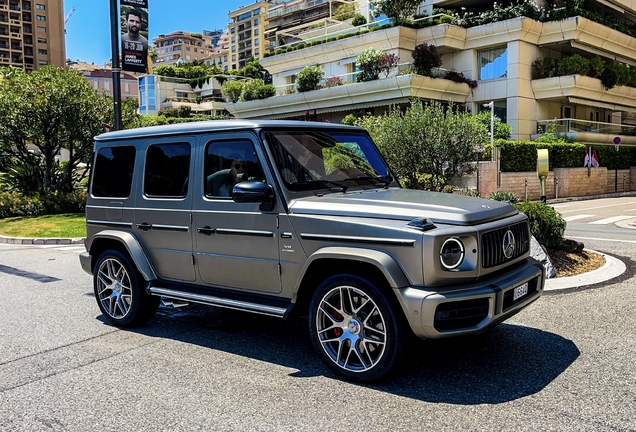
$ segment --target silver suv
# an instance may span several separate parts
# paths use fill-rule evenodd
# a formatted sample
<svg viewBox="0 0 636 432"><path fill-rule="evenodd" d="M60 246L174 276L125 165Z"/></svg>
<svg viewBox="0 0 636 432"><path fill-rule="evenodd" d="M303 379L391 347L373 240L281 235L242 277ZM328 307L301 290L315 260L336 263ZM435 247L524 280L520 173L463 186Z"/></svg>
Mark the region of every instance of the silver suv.
<svg viewBox="0 0 636 432"><path fill-rule="evenodd" d="M530 235L528 219L509 204L455 195L402 189L365 130L341 125L303 122L229 120L191 123L113 132L97 136L87 208L87 251L80 258L83 269L94 276L94 292L103 316L116 327L144 324L156 312L161 298L167 303L198 303L284 318L307 315L311 340L327 366L340 376L357 381L377 380L395 366L413 337L438 338L480 332L520 311L542 295L545 276L543 267L529 256Z"/></svg>

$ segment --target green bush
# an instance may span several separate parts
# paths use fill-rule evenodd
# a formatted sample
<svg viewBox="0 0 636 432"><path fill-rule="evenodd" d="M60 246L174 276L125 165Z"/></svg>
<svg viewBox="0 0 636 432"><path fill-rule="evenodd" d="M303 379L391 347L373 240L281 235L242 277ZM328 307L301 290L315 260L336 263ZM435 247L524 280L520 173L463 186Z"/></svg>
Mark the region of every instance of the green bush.
<svg viewBox="0 0 636 432"><path fill-rule="evenodd" d="M367 23L367 19L362 15L358 13L359 14L355 14L352 21L352 25L356 27L359 26L363 25Z"/></svg>
<svg viewBox="0 0 636 432"><path fill-rule="evenodd" d="M561 60L559 65L558 70L559 75L570 75L574 74L583 75L588 75L590 70L590 61L583 57L577 54L576 54L566 57Z"/></svg>
<svg viewBox="0 0 636 432"><path fill-rule="evenodd" d="M519 202L519 196L514 193L510 192L494 192L489 198L493 200L505 202L508 202L512 204L515 204Z"/></svg>
<svg viewBox="0 0 636 432"><path fill-rule="evenodd" d="M416 46L412 52L413 64L418 73L430 77L432 68L439 68L442 64L442 56L437 50L436 46L431 44L422 43L422 44Z"/></svg>
<svg viewBox="0 0 636 432"><path fill-rule="evenodd" d="M325 73L319 66L306 66L297 74L296 83L296 87L298 92L304 92L309 91L316 90Z"/></svg>
<svg viewBox="0 0 636 432"><path fill-rule="evenodd" d="M0 192L0 218L12 217L23 216L21 217L39 216L48 214L81 213L85 211L86 199L86 194L83 192L65 193L52 193L44 196L38 195L29 197L15 192Z"/></svg>
<svg viewBox="0 0 636 432"><path fill-rule="evenodd" d="M547 248L553 248L557 246L562 242L565 229L567 224L565 220L552 207L548 206L542 202L531 202L527 199L525 202L514 204L517 209L527 215L529 219L531 233L539 243Z"/></svg>

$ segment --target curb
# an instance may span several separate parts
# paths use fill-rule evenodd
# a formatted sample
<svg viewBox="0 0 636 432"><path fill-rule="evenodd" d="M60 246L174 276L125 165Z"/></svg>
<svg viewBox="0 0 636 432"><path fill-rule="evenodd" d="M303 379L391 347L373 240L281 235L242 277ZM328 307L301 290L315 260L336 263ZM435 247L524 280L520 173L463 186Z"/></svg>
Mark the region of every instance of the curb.
<svg viewBox="0 0 636 432"><path fill-rule="evenodd" d="M591 195L575 197L570 197L547 199L546 202L548 204L553 204L569 202L578 201L597 199L608 198L613 198L631 196L636 196L636 191L624 191L626 192L604 193L606 194Z"/></svg>
<svg viewBox="0 0 636 432"><path fill-rule="evenodd" d="M20 238L12 237L0 236L0 243L8 244L31 245L55 245L84 244L86 238Z"/></svg>
<svg viewBox="0 0 636 432"><path fill-rule="evenodd" d="M546 279L545 284L544 291L553 291L580 287L594 284L606 281L621 275L626 271L626 266L623 262L616 258L601 252L585 249L603 256L606 261L604 265L598 269L589 272L574 276Z"/></svg>

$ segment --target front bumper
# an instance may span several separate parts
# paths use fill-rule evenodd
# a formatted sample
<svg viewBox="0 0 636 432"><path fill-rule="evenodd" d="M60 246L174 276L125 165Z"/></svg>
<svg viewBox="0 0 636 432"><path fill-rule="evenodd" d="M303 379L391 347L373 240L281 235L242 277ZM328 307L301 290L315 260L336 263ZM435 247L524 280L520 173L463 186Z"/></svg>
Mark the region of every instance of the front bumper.
<svg viewBox="0 0 636 432"><path fill-rule="evenodd" d="M79 257L81 266L84 271L92 275L92 265L91 260L92 262L91 256L89 252L84 252L79 255Z"/></svg>
<svg viewBox="0 0 636 432"><path fill-rule="evenodd" d="M410 325L417 337L430 339L481 332L493 325L511 317L537 299L543 291L545 279L545 268L531 257L526 262L505 273L500 273L493 277L481 280L475 283L458 286L437 287L433 290L427 287L408 287L396 290L400 302ZM528 293L513 301L514 289L528 282Z"/></svg>

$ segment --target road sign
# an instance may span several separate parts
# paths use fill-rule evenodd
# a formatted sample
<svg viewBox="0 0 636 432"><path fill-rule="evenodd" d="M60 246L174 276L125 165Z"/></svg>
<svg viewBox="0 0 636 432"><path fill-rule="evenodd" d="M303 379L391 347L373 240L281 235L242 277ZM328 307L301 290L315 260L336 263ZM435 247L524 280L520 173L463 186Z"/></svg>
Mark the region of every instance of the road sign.
<svg viewBox="0 0 636 432"><path fill-rule="evenodd" d="M619 145L621 142L621 138L618 136L617 136L613 138L613 142L615 145Z"/></svg>

